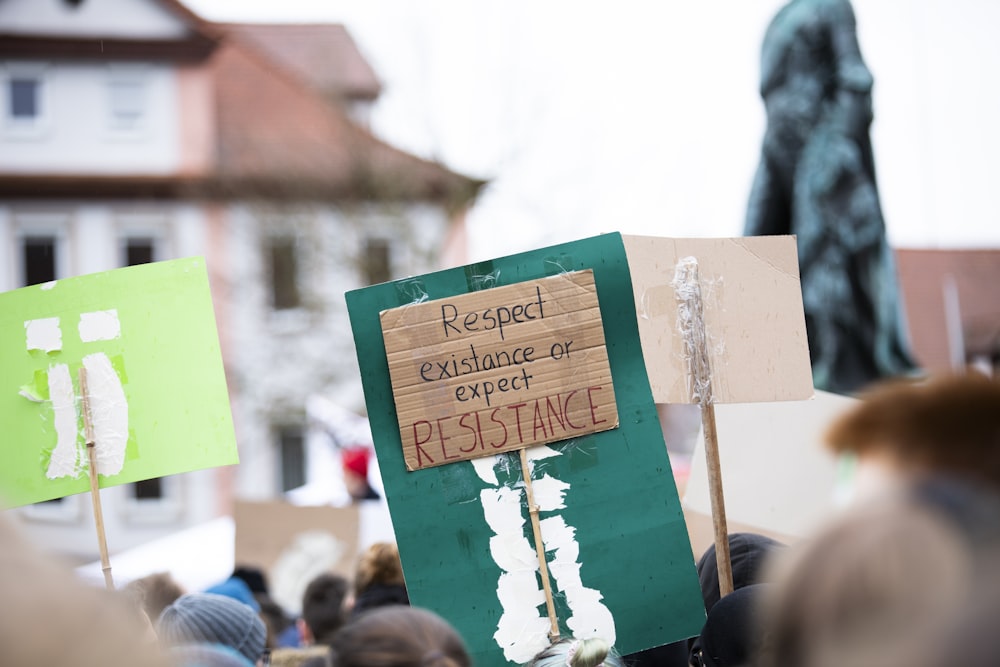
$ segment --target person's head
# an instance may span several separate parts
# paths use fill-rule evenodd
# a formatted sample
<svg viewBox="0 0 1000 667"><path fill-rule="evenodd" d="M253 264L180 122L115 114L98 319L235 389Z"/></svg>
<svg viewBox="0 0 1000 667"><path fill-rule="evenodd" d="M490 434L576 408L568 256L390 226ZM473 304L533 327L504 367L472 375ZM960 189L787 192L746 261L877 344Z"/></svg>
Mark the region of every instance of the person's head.
<svg viewBox="0 0 1000 667"><path fill-rule="evenodd" d="M891 478L907 480L933 473L949 474L1000 488L1000 383L977 373L965 375L945 375L922 381L893 380L877 385L861 396L861 402L832 423L826 434L827 445L835 452L856 455L863 466L874 466L887 470Z"/></svg>
<svg viewBox="0 0 1000 667"><path fill-rule="evenodd" d="M395 543L382 542L373 544L366 549L359 559L354 580L354 599L352 604L354 616L374 607L395 604L409 604L399 552Z"/></svg>
<svg viewBox="0 0 1000 667"><path fill-rule="evenodd" d="M5 517L0 516L0 587L4 608L0 616L0 644L3 664L21 667L50 667L54 665L72 665L76 667L165 667L169 662L155 644L150 645L145 621L133 600L126 595L85 584L76 578L69 567L35 548Z"/></svg>
<svg viewBox="0 0 1000 667"><path fill-rule="evenodd" d="M247 583L241 578L235 576L231 576L223 581L206 588L204 592L209 593L226 596L238 601L252 608L254 611L259 612L260 608L259 603Z"/></svg>
<svg viewBox="0 0 1000 667"><path fill-rule="evenodd" d="M348 589L348 581L342 576L331 573L324 573L311 580L305 589L302 600L302 613L299 626L300 634L304 644L328 644L334 632L343 624L345 612L344 604Z"/></svg>
<svg viewBox="0 0 1000 667"><path fill-rule="evenodd" d="M967 533L941 509L913 495L900 494L876 500L845 514L810 541L789 549L775 565L780 568L762 598L761 613L763 632L758 667L847 667L865 665L888 667L908 665L926 649L925 640L957 613L969 596L975 557Z"/></svg>
<svg viewBox="0 0 1000 667"><path fill-rule="evenodd" d="M245 582L255 597L262 594L268 595L269 591L267 579L265 572L259 567L248 565L239 565L234 568L232 577L237 578Z"/></svg>
<svg viewBox="0 0 1000 667"><path fill-rule="evenodd" d="M785 546L770 537L754 533L739 532L728 534L731 567L734 589L762 582L766 571L765 564L774 551ZM720 599L719 578L715 545L711 544L696 564L706 611L709 612Z"/></svg>
<svg viewBox="0 0 1000 667"><path fill-rule="evenodd" d="M344 448L341 453L344 475L344 482L351 497L357 499L364 498L369 491L368 474L369 461L371 452L368 447L356 447Z"/></svg>
<svg viewBox="0 0 1000 667"><path fill-rule="evenodd" d="M254 667L254 663L250 661L243 655L230 647L219 644L190 644L173 647L167 651L168 656L175 667Z"/></svg>
<svg viewBox="0 0 1000 667"><path fill-rule="evenodd" d="M761 629L755 621L761 596L766 590L769 584L753 584L739 588L719 600L709 611L697 643L697 649L691 653L691 664L701 667L744 667L755 654L761 633Z"/></svg>
<svg viewBox="0 0 1000 667"><path fill-rule="evenodd" d="M331 646L335 667L471 667L472 663L463 640L451 625L434 613L424 609L396 605L371 610L341 628L333 637Z"/></svg>
<svg viewBox="0 0 1000 667"><path fill-rule="evenodd" d="M186 592L183 588L168 572L158 572L133 580L126 585L125 589L135 595L140 602L150 619L154 620L158 618L163 609L168 606Z"/></svg>
<svg viewBox="0 0 1000 667"><path fill-rule="evenodd" d="M577 639L567 638L554 642L534 656L524 667L623 667L622 657L604 640L600 638Z"/></svg>
<svg viewBox="0 0 1000 667"><path fill-rule="evenodd" d="M156 629L162 644L169 647L187 644L208 643L221 644L235 649L252 662L256 662L264 653L266 640L266 628L258 613L249 606L230 597L209 593L194 593L185 595L163 610L156 623Z"/></svg>

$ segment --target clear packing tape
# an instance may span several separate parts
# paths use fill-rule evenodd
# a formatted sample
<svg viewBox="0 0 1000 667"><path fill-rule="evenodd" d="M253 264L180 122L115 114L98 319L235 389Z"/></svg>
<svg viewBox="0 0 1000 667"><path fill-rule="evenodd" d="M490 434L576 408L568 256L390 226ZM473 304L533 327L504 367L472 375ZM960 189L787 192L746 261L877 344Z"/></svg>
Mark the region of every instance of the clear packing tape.
<svg viewBox="0 0 1000 667"><path fill-rule="evenodd" d="M683 341L684 357L689 370L688 379L688 386L693 402L700 405L708 405L713 403L711 371L704 317L704 313L697 258L689 256L680 259L675 268L675 274L671 284L674 289L678 304L677 317L677 326Z"/></svg>

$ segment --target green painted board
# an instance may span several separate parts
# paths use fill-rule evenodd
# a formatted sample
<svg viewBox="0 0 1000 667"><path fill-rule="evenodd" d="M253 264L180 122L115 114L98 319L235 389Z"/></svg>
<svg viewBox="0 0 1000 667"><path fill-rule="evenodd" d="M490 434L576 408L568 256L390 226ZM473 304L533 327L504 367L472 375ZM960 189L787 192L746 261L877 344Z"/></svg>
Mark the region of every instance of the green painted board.
<svg viewBox="0 0 1000 667"><path fill-rule="evenodd" d="M0 469L0 506L13 507L90 491L77 369L85 366L97 443L99 483L105 487L205 468L238 463L232 420L204 259L189 258L124 268L0 293L0 443L4 464Z"/></svg>
<svg viewBox="0 0 1000 667"><path fill-rule="evenodd" d="M562 636L611 635L617 648L626 654L692 636L700 631L705 615L691 549L641 353L629 268L620 234L609 234L348 292L346 296L360 365L370 422L411 602L434 610L452 623L466 640L478 666L518 664L547 644L548 619L534 551L517 452L410 472L406 471L379 317L381 311L424 300L433 300L583 269L593 269L620 419L619 428L528 450L535 462L532 475Z"/></svg>

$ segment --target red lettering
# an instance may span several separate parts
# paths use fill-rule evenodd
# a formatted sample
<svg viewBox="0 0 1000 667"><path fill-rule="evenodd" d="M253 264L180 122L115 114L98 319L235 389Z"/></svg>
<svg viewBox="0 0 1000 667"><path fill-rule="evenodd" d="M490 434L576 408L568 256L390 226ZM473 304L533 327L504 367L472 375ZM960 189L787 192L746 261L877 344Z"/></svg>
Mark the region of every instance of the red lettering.
<svg viewBox="0 0 1000 667"><path fill-rule="evenodd" d="M552 423L553 412L554 414L555 412L556 420L564 432L566 429L563 419L563 415L561 411L561 405L559 399L559 395L556 395L556 402L554 407L552 403L551 396L546 397L546 410L548 421L550 431L554 434L555 430Z"/></svg>
<svg viewBox="0 0 1000 667"><path fill-rule="evenodd" d="M542 438L547 438L549 435L545 428L545 423L541 414L540 403L536 398L535 404L532 439L537 442L539 439L537 435L539 428L542 432Z"/></svg>
<svg viewBox="0 0 1000 667"><path fill-rule="evenodd" d="M424 465L422 456L426 457L430 464L434 464L434 460L429 455L421 446L423 444L429 441L433 433L433 426L427 421L421 420L413 423L412 427L414 444L418 460L417 467L421 469ZM422 440L418 438L418 425L422 424L428 426L427 437Z"/></svg>
<svg viewBox="0 0 1000 667"><path fill-rule="evenodd" d="M600 423L604 423L608 420L597 420L596 417L597 406L595 406L593 398L593 392L602 390L604 388L599 386L597 387L588 387L587 391L590 407L592 422L592 424L596 425Z"/></svg>
<svg viewBox="0 0 1000 667"><path fill-rule="evenodd" d="M492 411L490 418L491 421L499 425L503 430L504 438L500 443L490 442L492 448L501 448L506 444L508 437L508 433L506 425L503 421L496 418L497 413L501 410L497 408ZM478 412L477 414L477 422L478 420Z"/></svg>
<svg viewBox="0 0 1000 667"><path fill-rule="evenodd" d="M445 443L446 441L451 439L451 436L445 436L443 427L441 423L453 418L449 416L450 417L443 417L436 420L438 431L442 457L447 460L452 460L462 458L458 455L448 455Z"/></svg>
<svg viewBox="0 0 1000 667"><path fill-rule="evenodd" d="M567 424L574 430L581 430L586 428L585 424L578 426L570 421L570 413L569 403L573 396L577 394L579 390L574 390L567 394L563 404L563 410Z"/></svg>
<svg viewBox="0 0 1000 667"><path fill-rule="evenodd" d="M481 437L477 439L476 430L470 425L465 423L466 418L470 417L473 413L464 413L459 420L459 426L467 430L472 433L472 444L467 448L462 446L458 447L460 451L466 453L470 453L474 451ZM478 424L478 412L475 416Z"/></svg>
<svg viewBox="0 0 1000 667"><path fill-rule="evenodd" d="M520 413L520 409L528 404L524 403L519 403L511 406L507 406L507 409L513 410L515 413L518 437L518 443L523 444L524 442L521 424Z"/></svg>

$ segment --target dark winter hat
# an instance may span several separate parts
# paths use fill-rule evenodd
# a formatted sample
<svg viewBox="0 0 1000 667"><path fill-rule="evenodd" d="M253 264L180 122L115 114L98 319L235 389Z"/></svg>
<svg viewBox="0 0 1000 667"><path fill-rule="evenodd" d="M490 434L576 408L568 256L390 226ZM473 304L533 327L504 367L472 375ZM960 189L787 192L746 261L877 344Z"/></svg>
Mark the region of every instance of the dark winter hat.
<svg viewBox="0 0 1000 667"><path fill-rule="evenodd" d="M163 644L169 646L199 643L214 643L226 645L237 650L251 662L256 662L265 649L266 629L260 617L248 606L229 597L208 593L194 593L182 596L172 604L164 609L157 621L156 630Z"/></svg>

